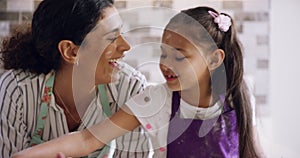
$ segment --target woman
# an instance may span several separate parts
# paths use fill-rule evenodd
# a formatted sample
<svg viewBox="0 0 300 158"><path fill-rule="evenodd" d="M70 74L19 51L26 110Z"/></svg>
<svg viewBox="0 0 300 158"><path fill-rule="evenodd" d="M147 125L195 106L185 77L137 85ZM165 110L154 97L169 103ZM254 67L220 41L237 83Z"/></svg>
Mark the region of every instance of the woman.
<svg viewBox="0 0 300 158"><path fill-rule="evenodd" d="M122 22L116 10L112 5L114 1L106 0L43 0L34 13L31 26L23 27L13 33L11 37L4 40L1 54L5 69L10 70L2 75L0 81L0 127L0 157L10 157L13 153L29 147L58 137L67 133L84 129L102 120L112 112L116 112L120 106L131 96L143 90L146 84L144 77L126 64L120 64L116 61L124 56L124 52L131 48L120 34ZM128 157L132 154L142 157L148 156L148 141L143 132L131 133L124 137L117 139L115 156ZM102 156L108 153L108 149L89 155L91 157ZM138 127L136 131L142 131Z"/></svg>

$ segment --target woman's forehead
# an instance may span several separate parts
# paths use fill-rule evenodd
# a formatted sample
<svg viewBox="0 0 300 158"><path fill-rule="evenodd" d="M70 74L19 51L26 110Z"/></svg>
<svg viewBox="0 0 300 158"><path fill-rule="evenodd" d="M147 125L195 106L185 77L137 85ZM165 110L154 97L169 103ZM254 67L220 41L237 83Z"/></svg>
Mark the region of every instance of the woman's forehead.
<svg viewBox="0 0 300 158"><path fill-rule="evenodd" d="M100 31L104 34L111 31L121 27L123 23L121 18L117 10L113 7L109 7L103 10L103 15L101 19L99 20L97 24L93 30L94 31Z"/></svg>

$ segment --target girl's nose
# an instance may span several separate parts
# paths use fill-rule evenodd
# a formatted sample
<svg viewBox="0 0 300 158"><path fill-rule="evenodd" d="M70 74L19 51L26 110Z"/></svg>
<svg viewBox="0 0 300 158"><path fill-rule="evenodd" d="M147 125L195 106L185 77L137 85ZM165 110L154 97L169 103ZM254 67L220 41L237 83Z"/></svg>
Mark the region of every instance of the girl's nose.
<svg viewBox="0 0 300 158"><path fill-rule="evenodd" d="M172 69L173 68L173 64L171 64L175 61L171 61L173 60L168 56L164 57L161 57L160 60L160 64L164 70Z"/></svg>
<svg viewBox="0 0 300 158"><path fill-rule="evenodd" d="M162 64L162 62L159 64L161 71L166 72L174 70L173 69L172 65L170 64L166 64L164 61Z"/></svg>

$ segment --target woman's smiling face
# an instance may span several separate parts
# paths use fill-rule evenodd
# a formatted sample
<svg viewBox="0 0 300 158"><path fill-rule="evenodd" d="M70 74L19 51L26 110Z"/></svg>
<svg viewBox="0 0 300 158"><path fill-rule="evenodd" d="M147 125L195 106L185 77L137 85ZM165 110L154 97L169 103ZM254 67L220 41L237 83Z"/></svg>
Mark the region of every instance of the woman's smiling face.
<svg viewBox="0 0 300 158"><path fill-rule="evenodd" d="M84 42L81 47L81 51L79 60L79 64L83 71L87 71L88 75L92 75L95 76L95 85L100 84L109 83L115 81L117 77L116 61L124 56L124 52L131 48L121 35L122 21L117 11L114 7L110 7L103 10L103 17L99 21L95 28L87 35Z"/></svg>

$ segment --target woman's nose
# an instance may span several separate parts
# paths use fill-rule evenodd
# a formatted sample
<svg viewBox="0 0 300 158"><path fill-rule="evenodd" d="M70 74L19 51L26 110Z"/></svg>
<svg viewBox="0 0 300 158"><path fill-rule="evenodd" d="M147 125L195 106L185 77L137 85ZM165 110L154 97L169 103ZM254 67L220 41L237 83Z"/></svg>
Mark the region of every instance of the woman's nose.
<svg viewBox="0 0 300 158"><path fill-rule="evenodd" d="M117 45L118 43L117 50L123 53L124 52L129 50L130 49L130 45L128 43L124 38L124 37L120 35L117 40Z"/></svg>

